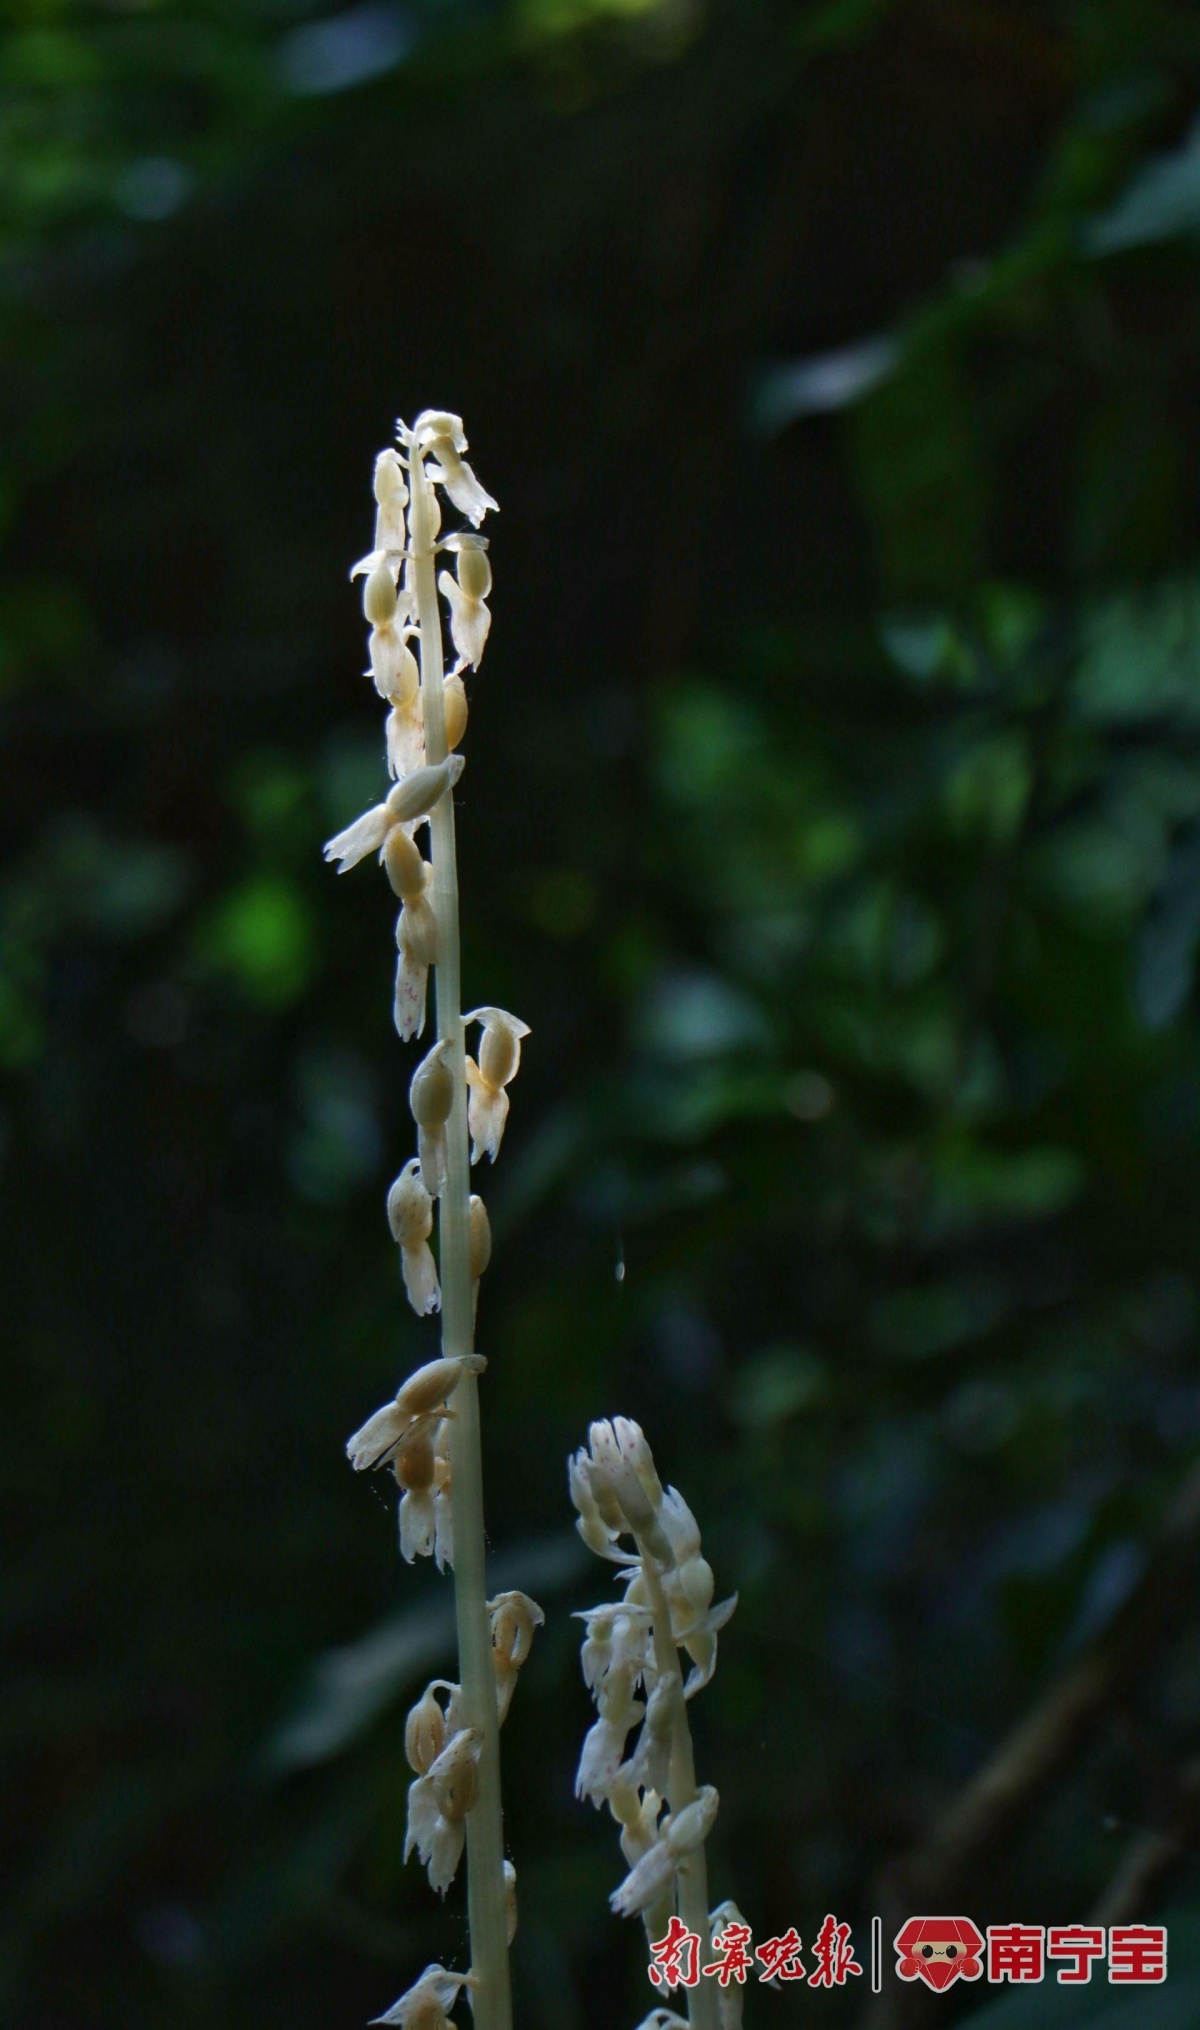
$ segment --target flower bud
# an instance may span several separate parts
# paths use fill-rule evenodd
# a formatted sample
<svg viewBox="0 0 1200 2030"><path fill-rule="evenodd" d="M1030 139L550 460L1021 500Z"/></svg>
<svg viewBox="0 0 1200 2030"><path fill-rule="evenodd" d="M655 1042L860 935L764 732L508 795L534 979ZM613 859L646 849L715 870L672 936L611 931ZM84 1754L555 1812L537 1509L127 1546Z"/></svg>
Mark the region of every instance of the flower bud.
<svg viewBox="0 0 1200 2030"><path fill-rule="evenodd" d="M378 454L374 468L373 490L377 504L381 506L398 498L402 504L408 501L408 492L398 454L389 448Z"/></svg>
<svg viewBox="0 0 1200 2030"><path fill-rule="evenodd" d="M457 783L465 765L464 757L454 755L439 763L419 768L396 784L389 794L386 806L392 823L409 823L425 817L448 789Z"/></svg>
<svg viewBox="0 0 1200 2030"><path fill-rule="evenodd" d="M490 1225L485 1205L481 1197L474 1193L470 1199L470 1271L473 1279L477 1282L488 1266L491 1258L492 1244Z"/></svg>
<svg viewBox="0 0 1200 2030"><path fill-rule="evenodd" d="M505 1086L514 1074L519 1060L519 1040L511 1027L495 1022L484 1027L480 1046L479 1067L484 1078L493 1088Z"/></svg>
<svg viewBox="0 0 1200 2030"><path fill-rule="evenodd" d="M464 1373L483 1373L487 1364L483 1356L476 1354L455 1358L438 1358L420 1367L403 1384L396 1398L396 1406L402 1413L412 1417L429 1415L447 1403Z"/></svg>
<svg viewBox="0 0 1200 2030"><path fill-rule="evenodd" d="M419 1180L417 1159L410 1159L389 1189L387 1200L387 1214L393 1238L401 1248L412 1248L429 1239L433 1226L432 1201Z"/></svg>
<svg viewBox="0 0 1200 2030"><path fill-rule="evenodd" d="M631 1466L656 1512L661 1508L664 1498L664 1491L655 1468L652 1452L640 1426L632 1420L618 1416L613 1418L613 1428L622 1458Z"/></svg>
<svg viewBox="0 0 1200 2030"><path fill-rule="evenodd" d="M463 543L459 551L456 570L457 582L463 593L471 600L481 600L486 598L492 587L492 575L491 566L484 547L481 543L469 545Z"/></svg>
<svg viewBox="0 0 1200 2030"><path fill-rule="evenodd" d="M495 1087L507 1085L519 1069L521 1040L531 1033L528 1025L504 1010L492 1007L481 1007L464 1015L464 1025L479 1022L482 1028L479 1056L479 1068L487 1083Z"/></svg>
<svg viewBox="0 0 1200 2030"><path fill-rule="evenodd" d="M517 1892L517 1878L514 1864L506 1859L503 1864L504 1874L504 1903L507 1943L511 1945L516 1934L518 1923Z"/></svg>
<svg viewBox="0 0 1200 2030"><path fill-rule="evenodd" d="M429 1770L439 1811L451 1823L460 1822L474 1806L478 1795L478 1763L483 1743L482 1733L472 1728L464 1728L457 1732L438 1757Z"/></svg>
<svg viewBox="0 0 1200 2030"><path fill-rule="evenodd" d="M392 1471L398 1485L408 1493L425 1494L431 1489L434 1479L434 1453L432 1440L427 1431L419 1430L401 1440L393 1456Z"/></svg>
<svg viewBox="0 0 1200 2030"><path fill-rule="evenodd" d="M384 627L393 619L397 608L397 594L391 571L386 563L379 563L369 572L364 582L363 603L365 616L375 629Z"/></svg>
<svg viewBox="0 0 1200 2030"><path fill-rule="evenodd" d="M393 623L373 629L368 641L372 677L378 695L398 709L411 710L419 692L419 670L415 657Z"/></svg>
<svg viewBox="0 0 1200 2030"><path fill-rule="evenodd" d="M415 842L398 823L391 827L384 842L383 862L393 893L406 902L425 893L427 864Z"/></svg>
<svg viewBox="0 0 1200 2030"><path fill-rule="evenodd" d="M699 1554L688 1559L677 1568L672 1589L672 1607L684 1604L690 1612L684 1624L685 1628L706 1613L711 1604L714 1590L714 1575L710 1564Z"/></svg>
<svg viewBox="0 0 1200 2030"><path fill-rule="evenodd" d="M417 1068L411 1081L409 1095L411 1112L419 1127L429 1129L441 1128L449 1118L453 1104L454 1091L452 1078L445 1059L451 1045L444 1040L433 1047Z"/></svg>
<svg viewBox="0 0 1200 2030"><path fill-rule="evenodd" d="M410 1766L418 1776L425 1775L445 1745L446 1731L445 1716L430 1684L408 1714L405 1729L405 1753Z"/></svg>
<svg viewBox="0 0 1200 2030"><path fill-rule="evenodd" d="M668 1849L678 1859L699 1847L707 1837L715 1821L719 1802L718 1793L712 1785L700 1786L694 1801L663 1823L663 1836Z"/></svg>
<svg viewBox="0 0 1200 2030"><path fill-rule="evenodd" d="M444 679L443 692L446 741L447 749L452 752L460 743L465 733L468 719L468 703L462 675L452 674Z"/></svg>

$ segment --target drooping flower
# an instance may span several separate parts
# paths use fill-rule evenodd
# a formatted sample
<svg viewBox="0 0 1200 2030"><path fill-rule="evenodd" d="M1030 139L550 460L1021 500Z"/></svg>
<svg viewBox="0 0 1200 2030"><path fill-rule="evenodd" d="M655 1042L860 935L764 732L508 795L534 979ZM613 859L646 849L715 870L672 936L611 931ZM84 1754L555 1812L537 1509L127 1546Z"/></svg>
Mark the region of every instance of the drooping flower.
<svg viewBox="0 0 1200 2030"><path fill-rule="evenodd" d="M591 1485L588 1452L581 1448L567 1460L570 1499L577 1512L576 1529L585 1543L595 1554L611 1561L625 1563L629 1555L618 1545L624 1518L616 1525L610 1523L602 1512Z"/></svg>
<svg viewBox="0 0 1200 2030"><path fill-rule="evenodd" d="M446 1126L452 1110L454 1089L446 1058L451 1046L449 1040L443 1039L429 1051L413 1075L409 1091L410 1108L418 1130L418 1152L422 1181L431 1198L439 1197L445 1183L447 1171L447 1147Z"/></svg>
<svg viewBox="0 0 1200 2030"><path fill-rule="evenodd" d="M498 505L480 484L471 468L460 455L468 447L461 419L451 413L428 410L419 415L412 427L411 440L419 449L437 460L436 465L426 467L426 475L432 483L442 485L454 506L478 528L488 511L498 511ZM404 436L404 427L398 423L398 430Z"/></svg>
<svg viewBox="0 0 1200 2030"><path fill-rule="evenodd" d="M491 614L485 602L492 586L492 571L487 555L487 538L464 532L446 539L442 549L457 552L456 576L444 570L438 576L438 588L449 604L451 637L456 651L464 665L477 668L481 660L491 623Z"/></svg>
<svg viewBox="0 0 1200 2030"><path fill-rule="evenodd" d="M429 891L432 879L432 870L403 826L396 825L389 831L383 849L383 863L393 892L401 898L402 906L395 930L398 958L394 999L394 1020L399 1035L406 1041L422 1033L425 1024L428 970L437 960L437 923Z"/></svg>
<svg viewBox="0 0 1200 2030"><path fill-rule="evenodd" d="M718 1986L718 2015L720 2030L741 2030L743 2019L744 1985L740 1979L732 1979ZM733 1899L725 1899L709 1913L708 1926L710 1939L716 1947L723 1932L737 1927L736 1934L749 1940L751 1930Z"/></svg>
<svg viewBox="0 0 1200 2030"><path fill-rule="evenodd" d="M576 1777L576 1796L589 1798L596 1807L608 1796L624 1759L625 1743L629 1733L643 1717L645 1707L633 1696L638 1673L633 1663L610 1668L597 1691L598 1718L585 1738Z"/></svg>
<svg viewBox="0 0 1200 2030"><path fill-rule="evenodd" d="M406 1720L405 1735L405 1750L410 1766L418 1776L427 1774L449 1737L458 1730L457 1703L460 1687L444 1680L433 1680L410 1710ZM443 1707L435 1695L438 1690L445 1690L450 1696L447 1706Z"/></svg>
<svg viewBox="0 0 1200 2030"><path fill-rule="evenodd" d="M680 1860L703 1844L715 1821L719 1801L715 1787L704 1785L691 1803L662 1822L656 1842L638 1862L609 1899L616 1914L627 1916L638 1914L655 1902L674 1881Z"/></svg>
<svg viewBox="0 0 1200 2030"><path fill-rule="evenodd" d="M651 1615L647 1607L622 1601L605 1603L595 1608L577 1611L574 1617L586 1621L586 1634L581 1650L581 1662L585 1683L594 1690L603 1683L611 1668L633 1664L639 1676L644 1674L650 1661Z"/></svg>
<svg viewBox="0 0 1200 2030"><path fill-rule="evenodd" d="M545 1624L544 1611L530 1597L520 1591L510 1591L487 1602L492 1640L492 1657L495 1676L499 1721L503 1723L510 1705L518 1674L529 1654L535 1629Z"/></svg>
<svg viewBox="0 0 1200 2030"><path fill-rule="evenodd" d="M375 2025L399 2025L401 2030L450 2030L449 2015L460 1989L477 1985L473 1974L452 1974L436 1963L428 1966L416 1982L383 2015L370 2020Z"/></svg>
<svg viewBox="0 0 1200 2030"><path fill-rule="evenodd" d="M408 490L399 456L394 449L388 448L378 453L374 471L373 488L377 505L375 537L375 549L402 553L406 546L404 510L408 502Z"/></svg>
<svg viewBox="0 0 1200 2030"><path fill-rule="evenodd" d="M324 846L324 859L338 862L338 873L344 873L375 851L381 850L393 825L414 826L427 816L443 794L457 782L465 765L463 756L452 755L440 764L422 767L396 784L383 804L374 807Z"/></svg>
<svg viewBox="0 0 1200 2030"><path fill-rule="evenodd" d="M441 1299L436 1267L428 1244L433 1224L432 1202L419 1177L419 1160L413 1157L406 1165L390 1188L387 1201L388 1218L393 1236L400 1248L403 1281L410 1304L419 1317L439 1310Z"/></svg>
<svg viewBox="0 0 1200 2030"><path fill-rule="evenodd" d="M673 1727L682 1698L682 1681L678 1672L673 1671L658 1677L647 1699L645 1716L633 1753L619 1771L619 1776L631 1785L646 1790L652 1790L665 1797L670 1797L670 1763Z"/></svg>
<svg viewBox="0 0 1200 2030"><path fill-rule="evenodd" d="M426 762L423 720L419 690L409 699L393 700L385 725L385 741L389 774L397 781L417 772Z"/></svg>
<svg viewBox="0 0 1200 2030"><path fill-rule="evenodd" d="M465 1842L465 1818L478 1797L478 1763L483 1743L483 1735L473 1728L459 1728L426 1771L409 1788L405 1859L415 1846L427 1872L431 1886L443 1895L455 1875Z"/></svg>
<svg viewBox="0 0 1200 2030"><path fill-rule="evenodd" d="M411 1375L401 1387L395 1399L379 1410L347 1441L347 1455L355 1471L371 1470L389 1463L395 1447L418 1426L443 1415L453 1391L464 1373L480 1374L486 1367L486 1359L478 1354L456 1358L441 1358L425 1364Z"/></svg>
<svg viewBox="0 0 1200 2030"><path fill-rule="evenodd" d="M400 1552L405 1562L412 1563L417 1556L429 1556L433 1553L435 1538L434 1485L435 1481L434 1440L428 1428L423 1428L398 1446L393 1457L392 1469L401 1493L398 1515Z"/></svg>
<svg viewBox="0 0 1200 2030"><path fill-rule="evenodd" d="M415 719L419 728L419 671L416 659L408 645L413 629L393 621L380 628L373 629L368 642L370 668L366 674L372 677L378 695L392 705L397 712ZM405 771L393 766L390 773L397 776ZM389 734L388 747L390 761L392 742Z"/></svg>
<svg viewBox="0 0 1200 2030"><path fill-rule="evenodd" d="M499 1151L510 1106L506 1089L519 1068L521 1039L530 1034L529 1026L500 1008L482 1007L463 1016L465 1027L477 1021L482 1025L478 1064L469 1054L464 1061L469 1090L468 1123L472 1139L471 1163L476 1163L485 1151L493 1162Z"/></svg>

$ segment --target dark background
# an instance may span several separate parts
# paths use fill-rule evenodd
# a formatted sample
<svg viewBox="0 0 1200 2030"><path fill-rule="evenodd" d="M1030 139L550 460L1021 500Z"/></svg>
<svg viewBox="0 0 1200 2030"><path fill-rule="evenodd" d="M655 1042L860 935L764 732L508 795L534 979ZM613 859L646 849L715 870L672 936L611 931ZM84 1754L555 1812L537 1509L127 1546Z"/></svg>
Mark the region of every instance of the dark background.
<svg viewBox="0 0 1200 2030"><path fill-rule="evenodd" d="M390 1029L391 903L369 866L338 883L319 847L385 780L350 563L371 540L370 466L398 411L456 408L493 493L494 633L473 696L459 815L467 1000L508 1006L532 1024L500 1164L484 1182L497 1240L481 1303L488 1520L501 1574L541 1598L549 1618L504 1732L508 1834L521 1885L516 2019L527 2030L631 2029L650 2005L640 1935L605 1904L622 1871L613 1828L571 1794L588 1708L570 1613L609 1588L572 1538L563 1460L597 1414L634 1414L701 1519L720 1590L741 1593L714 1684L693 1707L700 1772L721 1790L711 1878L763 1935L882 1915L965 1910L979 1922L1170 1914L1173 1975L1161 1993L1087 1991L1070 2019L1152 2030L1199 2021L1200 1756L1200 1043L1193 981L1200 922L1200 273L1200 17L1168 0L661 0L414 0L323 15L293 0L10 5L0 57L0 696L0 998L4 1512L0 2014L22 2030L326 2030L377 2014L430 1958L462 1962L461 1883L441 1907L402 1860L405 1704L449 1660L446 1581L398 1565L393 1508L345 1467L344 1438L436 1341L403 1307L382 1197L410 1147L407 1052ZM750 1992L746 2024L866 2020L865 1981L838 1995ZM875 2026L979 2013L989 1996L961 1987L922 2010L891 1978ZM1066 2021L1052 1990L1000 2003L996 2027Z"/></svg>

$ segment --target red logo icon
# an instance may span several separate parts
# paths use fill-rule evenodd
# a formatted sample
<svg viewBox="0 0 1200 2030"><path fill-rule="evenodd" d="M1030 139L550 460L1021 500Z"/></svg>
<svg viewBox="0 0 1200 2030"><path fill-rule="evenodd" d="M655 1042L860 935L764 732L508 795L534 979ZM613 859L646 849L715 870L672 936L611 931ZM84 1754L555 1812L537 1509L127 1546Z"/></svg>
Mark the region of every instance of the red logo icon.
<svg viewBox="0 0 1200 2030"><path fill-rule="evenodd" d="M897 1972L900 1979L907 1981L922 1980L933 1990L944 1990L960 1977L969 1981L978 1979L982 1972L983 1935L968 1917L911 1917L895 1938L894 1945L898 1958Z"/></svg>

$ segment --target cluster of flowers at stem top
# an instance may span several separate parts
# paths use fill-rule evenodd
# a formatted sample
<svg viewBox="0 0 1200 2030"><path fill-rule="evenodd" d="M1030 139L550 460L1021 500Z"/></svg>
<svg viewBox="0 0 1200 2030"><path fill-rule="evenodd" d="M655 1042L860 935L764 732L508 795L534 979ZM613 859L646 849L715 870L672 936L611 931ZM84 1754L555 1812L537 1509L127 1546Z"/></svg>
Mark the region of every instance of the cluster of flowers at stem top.
<svg viewBox="0 0 1200 2030"><path fill-rule="evenodd" d="M362 578L371 679L388 708L385 733L391 792L326 845L325 855L342 873L374 854L399 902L393 1018L405 1042L424 1033L429 969L439 968L438 1038L413 1073L408 1095L418 1146L387 1192L387 1213L409 1302L422 1318L441 1309L443 1292L431 1243L436 1203L446 1292L455 1291L455 1343L415 1371L347 1443L354 1470L389 1469L400 1490L399 1532L402 1557L432 1556L440 1569L454 1566L455 1391L469 1397L487 1362L469 1350L471 1301L491 1255L491 1234L483 1200L469 1192L466 1135L471 1164L500 1151L525 1024L497 1007L480 1007L461 1017L444 990L458 975L457 879L450 797L465 765L458 751L467 726L466 674L480 663L490 627L491 568L479 524L496 505L466 462L462 420L446 412L426 411L410 426L397 424L399 449L387 449L375 460L375 545L350 573ZM542 1612L526 1595L514 1591L484 1603L480 1580L477 1606L483 1638L490 1623L491 1670L458 1684L434 1679L409 1713L404 1744L411 1767L405 1854L416 1848L433 1887L443 1894L456 1873L466 1840L466 1822L481 1796L480 1757L505 1713ZM440 2030L460 1988L496 1991L495 1955L463 1976L432 1965L380 2021ZM515 1927L515 1876L496 1854L499 1955ZM471 526L443 534L440 492ZM439 592L446 605L455 661L446 675ZM479 1025L477 1058L464 1054L463 1030ZM482 1571L482 1524L477 1519L471 1534ZM429 827L430 859L425 858L417 837Z"/></svg>
<svg viewBox="0 0 1200 2030"><path fill-rule="evenodd" d="M620 1847L629 1872L609 1899L617 1914L642 1917L651 1944L661 1938L678 1915L708 1944L738 1913L730 1902L708 1911L704 1844L717 1816L717 1790L696 1784L687 1704L714 1676L719 1632L736 1608L736 1595L714 1605L714 1574L702 1551L699 1525L680 1492L660 1483L649 1444L637 1423L617 1417L591 1424L588 1445L569 1460L569 1484L580 1536L594 1553L618 1566L624 1596L583 1612L582 1670L599 1715L585 1738L575 1788L598 1808L604 1802L620 1828ZM741 2000L722 1997L720 2013L732 2026ZM657 2030L678 2020L662 2010L653 2013Z"/></svg>

